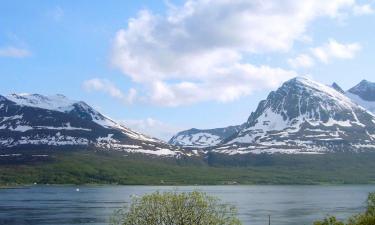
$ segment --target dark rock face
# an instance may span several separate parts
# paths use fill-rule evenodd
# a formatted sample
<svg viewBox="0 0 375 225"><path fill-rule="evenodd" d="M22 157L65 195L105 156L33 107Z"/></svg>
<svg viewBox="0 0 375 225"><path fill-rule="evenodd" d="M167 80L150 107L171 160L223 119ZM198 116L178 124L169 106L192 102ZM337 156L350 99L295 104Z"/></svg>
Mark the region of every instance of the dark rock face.
<svg viewBox="0 0 375 225"><path fill-rule="evenodd" d="M133 131L106 117L85 103L84 102L72 101L63 96L59 95L49 97L36 94L32 95L19 95L13 94L8 98L0 95L0 150L34 147L55 149L58 148L73 148L82 147L150 154L168 156L177 156L184 153L178 148L170 145L154 138L149 137Z"/></svg>
<svg viewBox="0 0 375 225"><path fill-rule="evenodd" d="M359 84L352 88L347 91L358 96L362 99L368 101L375 101L375 83L367 81L368 80L362 80Z"/></svg>
<svg viewBox="0 0 375 225"><path fill-rule="evenodd" d="M345 91L335 82L331 85L332 87L333 88L337 91L343 94L345 94Z"/></svg>
<svg viewBox="0 0 375 225"><path fill-rule="evenodd" d="M364 80L359 83L359 84L352 88L348 90L345 94L354 102L368 110L374 114L375 114L375 84L365 80Z"/></svg>

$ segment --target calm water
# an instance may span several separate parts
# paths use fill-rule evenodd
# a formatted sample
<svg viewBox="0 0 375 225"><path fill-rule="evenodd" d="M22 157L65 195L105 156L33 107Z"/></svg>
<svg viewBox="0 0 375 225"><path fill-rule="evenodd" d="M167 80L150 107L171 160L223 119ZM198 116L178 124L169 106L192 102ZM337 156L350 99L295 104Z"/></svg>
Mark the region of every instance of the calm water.
<svg viewBox="0 0 375 225"><path fill-rule="evenodd" d="M183 191L200 190L219 197L224 201L236 205L239 210L239 217L245 225L268 225L268 215L272 215L272 224L279 225L306 225L329 214L334 214L340 218L344 218L361 211L368 193L375 190L375 186L365 185L361 186L208 186L178 187L177 191ZM127 203L131 195L140 195L158 190L172 190L176 187L134 186L106 186L102 187L82 186L63 186L34 186L29 188L17 189L0 189L0 224L10 224L14 225L31 224L105 224L113 210ZM77 187L81 191L76 191Z"/></svg>

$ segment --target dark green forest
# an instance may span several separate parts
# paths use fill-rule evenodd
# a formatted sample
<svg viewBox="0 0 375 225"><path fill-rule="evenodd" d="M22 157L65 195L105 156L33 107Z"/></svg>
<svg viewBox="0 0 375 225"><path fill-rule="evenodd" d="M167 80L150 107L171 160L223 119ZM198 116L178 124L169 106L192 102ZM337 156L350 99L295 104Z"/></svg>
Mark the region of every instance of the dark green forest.
<svg viewBox="0 0 375 225"><path fill-rule="evenodd" d="M282 154L266 155L246 155L229 157L216 154L210 154L204 158L162 158L117 152L96 151L92 150L46 151L35 150L39 156L33 156L33 150L21 152L21 155L10 157L0 157L0 186L7 186L25 184L109 184L132 185L196 185L255 184L366 184L375 183L375 154L371 153L355 154L348 154L340 153L320 155L288 155ZM39 157L44 154L49 156Z"/></svg>

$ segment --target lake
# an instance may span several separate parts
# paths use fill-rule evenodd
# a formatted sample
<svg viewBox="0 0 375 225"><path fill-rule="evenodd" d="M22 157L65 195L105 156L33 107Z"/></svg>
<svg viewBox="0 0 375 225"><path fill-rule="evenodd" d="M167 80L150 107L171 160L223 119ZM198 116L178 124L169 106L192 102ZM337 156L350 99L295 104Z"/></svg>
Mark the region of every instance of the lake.
<svg viewBox="0 0 375 225"><path fill-rule="evenodd" d="M241 221L246 225L268 225L268 215L271 215L271 224L280 225L311 225L314 220L322 218L328 214L335 215L341 218L346 218L363 210L367 194L375 190L375 185L335 186L182 186L178 187L140 186L41 186L37 185L25 188L0 189L0 224L20 225L25 224L31 225L36 224L93 224L97 225L107 224L108 218L114 210L128 203L131 196L140 195L158 190L162 191L167 190L188 191L199 190L218 197L224 201L233 204L238 208Z"/></svg>

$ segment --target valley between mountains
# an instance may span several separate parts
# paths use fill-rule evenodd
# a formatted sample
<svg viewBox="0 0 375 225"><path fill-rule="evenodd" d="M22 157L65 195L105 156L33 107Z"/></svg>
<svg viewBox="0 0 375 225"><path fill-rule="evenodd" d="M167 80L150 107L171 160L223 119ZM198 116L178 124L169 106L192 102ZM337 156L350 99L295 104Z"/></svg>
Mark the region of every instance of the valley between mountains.
<svg viewBox="0 0 375 225"><path fill-rule="evenodd" d="M375 183L375 83L364 80L347 91L342 90L338 84L326 85L304 77L298 77L286 82L262 100L244 123L223 128L186 130L174 135L168 143L132 130L99 112L84 102L71 100L62 95L48 96L37 94L13 94L6 96L0 96L0 185L32 184L37 183L62 184L104 183L113 184L309 184L336 183Z"/></svg>

